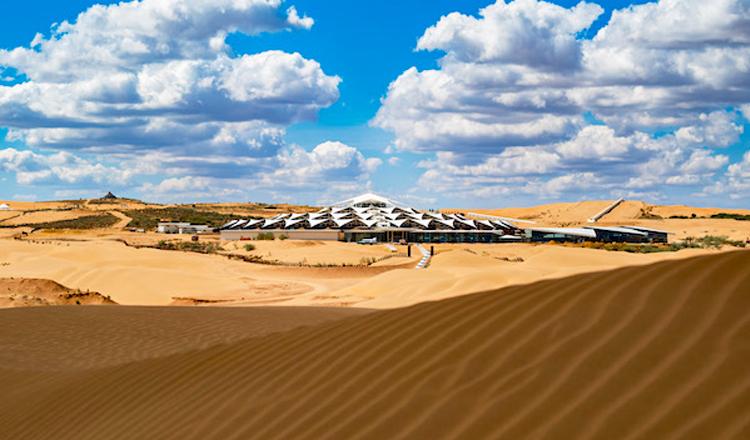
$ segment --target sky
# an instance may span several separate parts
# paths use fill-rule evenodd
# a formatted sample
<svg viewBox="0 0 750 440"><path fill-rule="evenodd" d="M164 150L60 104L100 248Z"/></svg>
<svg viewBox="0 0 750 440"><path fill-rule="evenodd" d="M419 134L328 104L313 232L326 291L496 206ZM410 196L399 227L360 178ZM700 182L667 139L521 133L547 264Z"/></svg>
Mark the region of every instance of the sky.
<svg viewBox="0 0 750 440"><path fill-rule="evenodd" d="M149 0L119 2L28 0L0 5L0 200L54 200L100 197L107 193L159 203L226 202L284 202L319 205L372 191L421 208L495 208L623 197L661 204L749 208L750 196L750 0L570 1L382 0L378 1L300 0Z"/></svg>

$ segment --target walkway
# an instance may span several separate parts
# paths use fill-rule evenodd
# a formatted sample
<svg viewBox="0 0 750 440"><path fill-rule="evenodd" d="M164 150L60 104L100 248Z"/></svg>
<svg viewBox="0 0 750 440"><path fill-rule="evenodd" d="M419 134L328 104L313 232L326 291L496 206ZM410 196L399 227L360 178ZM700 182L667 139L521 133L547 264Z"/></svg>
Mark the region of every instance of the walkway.
<svg viewBox="0 0 750 440"><path fill-rule="evenodd" d="M429 264L432 254L420 244L416 244L417 247L423 255L423 257L420 261L415 268L416 269L422 269L426 268Z"/></svg>

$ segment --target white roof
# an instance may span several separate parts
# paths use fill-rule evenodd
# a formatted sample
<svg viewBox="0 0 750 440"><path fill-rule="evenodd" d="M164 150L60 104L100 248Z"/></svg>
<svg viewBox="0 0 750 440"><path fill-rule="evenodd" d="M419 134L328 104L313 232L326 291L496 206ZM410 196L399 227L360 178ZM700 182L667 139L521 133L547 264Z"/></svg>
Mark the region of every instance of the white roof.
<svg viewBox="0 0 750 440"><path fill-rule="evenodd" d="M264 221L259 219L257 220L251 220L246 223L243 227L244 228L265 222Z"/></svg>
<svg viewBox="0 0 750 440"><path fill-rule="evenodd" d="M523 237L512 235L503 235L499 238L501 239L510 240L522 240L523 238Z"/></svg>
<svg viewBox="0 0 750 440"><path fill-rule="evenodd" d="M359 196L348 199L332 204L332 206L351 206L359 204L369 203L378 204L382 204L386 206L396 206L406 208L408 209L408 205L403 204L376 194L371 193L367 193Z"/></svg>
<svg viewBox="0 0 750 440"><path fill-rule="evenodd" d="M329 220L327 219L310 219L309 221L310 227L314 227L318 225L327 221Z"/></svg>
<svg viewBox="0 0 750 440"><path fill-rule="evenodd" d="M4 204L0 204L0 210L11 210L11 209L7 204L3 203Z"/></svg>
<svg viewBox="0 0 750 440"><path fill-rule="evenodd" d="M607 227L591 226L587 226L586 229L600 230L612 232L628 234L635 235L641 235L645 236L648 235L647 233L633 229L630 229L626 227Z"/></svg>
<svg viewBox="0 0 750 440"><path fill-rule="evenodd" d="M593 238L596 238L596 233L593 229L579 228L544 228L537 227L533 228L528 228L528 230L546 233L556 234L560 234Z"/></svg>
<svg viewBox="0 0 750 440"><path fill-rule="evenodd" d="M299 223L305 220L303 219L298 219L294 220L290 219L286 219L285 221L284 219L284 228L287 228L291 226Z"/></svg>
<svg viewBox="0 0 750 440"><path fill-rule="evenodd" d="M269 226L276 223L278 223L283 220L282 219L276 218L277 219L272 218L271 219L267 219L265 220L263 225L261 226L264 227Z"/></svg>
<svg viewBox="0 0 750 440"><path fill-rule="evenodd" d="M476 227L474 220L469 219L465 219L457 218L458 221L469 226L473 228Z"/></svg>
<svg viewBox="0 0 750 440"><path fill-rule="evenodd" d="M454 228L455 219L435 219L435 221L439 222L451 228Z"/></svg>
<svg viewBox="0 0 750 440"><path fill-rule="evenodd" d="M407 219L401 219L399 220L390 220L391 225L395 227L400 228L403 224L403 223L407 221Z"/></svg>
<svg viewBox="0 0 750 440"><path fill-rule="evenodd" d="M235 223L235 224L230 227L233 229L238 228L244 225L249 222L246 220L240 220Z"/></svg>
<svg viewBox="0 0 750 440"><path fill-rule="evenodd" d="M430 227L429 226L429 223L434 220L432 219L413 219L414 222L419 224L426 228Z"/></svg>
<svg viewBox="0 0 750 440"><path fill-rule="evenodd" d="M621 226L621 227L643 231L659 233L668 234L673 234L675 233L671 232L659 230L637 226Z"/></svg>
<svg viewBox="0 0 750 440"><path fill-rule="evenodd" d="M496 227L488 220L475 220L476 224L482 224L491 228L493 229Z"/></svg>
<svg viewBox="0 0 750 440"><path fill-rule="evenodd" d="M353 221L353 219L334 219L334 221L338 227L341 227Z"/></svg>
<svg viewBox="0 0 750 440"><path fill-rule="evenodd" d="M234 225L241 220L232 220L222 226L221 228L227 228Z"/></svg>

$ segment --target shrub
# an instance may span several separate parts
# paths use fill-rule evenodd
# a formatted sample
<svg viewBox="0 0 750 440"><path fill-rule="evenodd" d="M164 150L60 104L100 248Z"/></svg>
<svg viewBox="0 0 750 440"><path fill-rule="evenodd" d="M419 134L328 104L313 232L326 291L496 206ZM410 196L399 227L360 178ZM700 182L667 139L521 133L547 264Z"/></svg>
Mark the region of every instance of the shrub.
<svg viewBox="0 0 750 440"><path fill-rule="evenodd" d="M728 245L740 247L744 246L744 242L740 241L729 240L727 236L712 236L708 235L703 237L695 239L694 242L704 248L719 248L724 245Z"/></svg>
<svg viewBox="0 0 750 440"><path fill-rule="evenodd" d="M735 214L723 213L719 213L711 216L712 219L733 219L743 221L750 221L750 215Z"/></svg>
<svg viewBox="0 0 750 440"><path fill-rule="evenodd" d="M57 230L62 229L72 229L76 230L97 229L110 227L117 223L119 219L111 214L107 213L106 214L85 216L73 219L39 223L34 223L15 225L2 225L1 227L30 227L42 229L53 229Z"/></svg>
<svg viewBox="0 0 750 440"><path fill-rule="evenodd" d="M285 234L281 234L279 237L280 240L284 240L288 239L288 236Z"/></svg>
<svg viewBox="0 0 750 440"><path fill-rule="evenodd" d="M256 240L265 241L270 241L275 240L275 237L273 233L267 232L269 233L260 233L256 236Z"/></svg>
<svg viewBox="0 0 750 440"><path fill-rule="evenodd" d="M155 247L162 250L174 250L194 252L205 254L212 254L224 250L218 243L210 242L168 242L164 240L160 240Z"/></svg>
<svg viewBox="0 0 750 440"><path fill-rule="evenodd" d="M245 243L244 249L249 252L255 250L256 248L257 247L253 244L248 244L250 243L246 244Z"/></svg>
<svg viewBox="0 0 750 440"><path fill-rule="evenodd" d="M224 214L213 211L203 211L195 208L183 206L178 207L160 208L149 208L137 210L126 210L122 212L133 220L127 226L132 227L148 229L154 229L162 219L169 219L176 222L187 222L193 224L205 224L215 228L219 227L231 220L237 219L248 220L258 218L251 216L237 216L230 214Z"/></svg>

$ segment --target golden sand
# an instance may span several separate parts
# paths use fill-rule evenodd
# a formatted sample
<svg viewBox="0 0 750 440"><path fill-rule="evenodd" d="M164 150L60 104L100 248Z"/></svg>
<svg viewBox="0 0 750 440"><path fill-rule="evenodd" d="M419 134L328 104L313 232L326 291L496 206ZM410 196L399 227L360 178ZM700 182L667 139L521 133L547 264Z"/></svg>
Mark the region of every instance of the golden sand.
<svg viewBox="0 0 750 440"><path fill-rule="evenodd" d="M398 309L348 316L295 309L211 309L82 307L0 310L0 395L0 439L234 439L624 439L742 439L750 437L750 267L750 251L736 251L543 281ZM302 328L276 327L279 321L306 323Z"/></svg>

